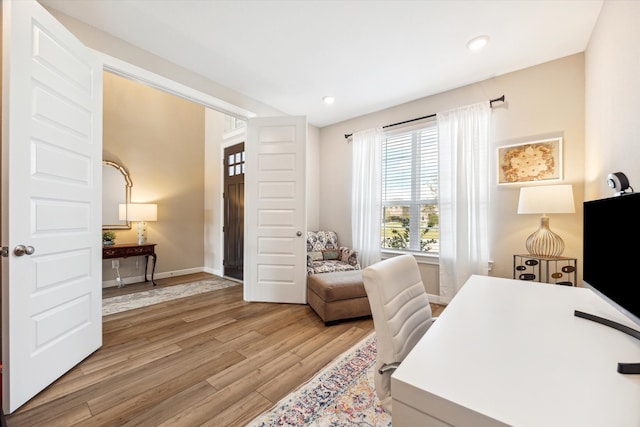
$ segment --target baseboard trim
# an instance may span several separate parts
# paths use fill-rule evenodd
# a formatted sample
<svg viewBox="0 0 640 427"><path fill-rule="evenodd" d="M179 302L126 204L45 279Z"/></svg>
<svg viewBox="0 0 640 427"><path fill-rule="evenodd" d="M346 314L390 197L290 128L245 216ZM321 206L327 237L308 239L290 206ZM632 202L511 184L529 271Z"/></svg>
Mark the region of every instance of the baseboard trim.
<svg viewBox="0 0 640 427"><path fill-rule="evenodd" d="M203 267L197 267L195 268L185 269L166 272L158 273L154 274L154 280L170 277L173 277L203 272L208 272L211 274L215 274L217 273L212 273ZM135 276L123 278L124 285L135 283L143 282L145 279L145 277L141 275L139 276ZM102 288L113 287L117 286L116 280L102 281ZM146 279L150 279L150 274L148 274Z"/></svg>
<svg viewBox="0 0 640 427"><path fill-rule="evenodd" d="M442 297L443 296L431 294L427 294L430 303L441 305L445 305L446 307L450 301L450 299Z"/></svg>

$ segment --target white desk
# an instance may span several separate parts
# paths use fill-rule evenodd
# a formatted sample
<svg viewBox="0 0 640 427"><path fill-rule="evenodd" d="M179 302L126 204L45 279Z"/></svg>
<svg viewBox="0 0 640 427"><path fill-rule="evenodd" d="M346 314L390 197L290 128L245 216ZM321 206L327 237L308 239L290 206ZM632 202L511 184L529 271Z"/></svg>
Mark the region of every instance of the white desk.
<svg viewBox="0 0 640 427"><path fill-rule="evenodd" d="M611 319L636 328L628 319L588 289L552 285L480 276L472 276L434 324L392 375L393 427L418 426L563 426L617 426L640 427L640 375L624 375L617 372L617 362L640 362L640 341L614 329L574 316L575 309Z"/></svg>

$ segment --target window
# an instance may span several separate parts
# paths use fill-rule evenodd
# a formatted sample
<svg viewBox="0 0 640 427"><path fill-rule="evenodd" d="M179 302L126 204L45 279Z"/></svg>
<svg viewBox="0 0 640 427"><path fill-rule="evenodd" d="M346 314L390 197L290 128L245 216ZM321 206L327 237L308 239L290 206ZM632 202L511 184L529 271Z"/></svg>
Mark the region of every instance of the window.
<svg viewBox="0 0 640 427"><path fill-rule="evenodd" d="M435 254L439 252L438 180L438 152L437 125L435 120L420 127L387 133L383 141L382 150L382 239L381 248Z"/></svg>
<svg viewBox="0 0 640 427"><path fill-rule="evenodd" d="M230 177L243 174L245 173L245 151L234 153L229 155L227 160L228 176Z"/></svg>
<svg viewBox="0 0 640 427"><path fill-rule="evenodd" d="M246 122L245 121L232 116L224 115L224 133L229 133L238 129L242 128L246 126Z"/></svg>

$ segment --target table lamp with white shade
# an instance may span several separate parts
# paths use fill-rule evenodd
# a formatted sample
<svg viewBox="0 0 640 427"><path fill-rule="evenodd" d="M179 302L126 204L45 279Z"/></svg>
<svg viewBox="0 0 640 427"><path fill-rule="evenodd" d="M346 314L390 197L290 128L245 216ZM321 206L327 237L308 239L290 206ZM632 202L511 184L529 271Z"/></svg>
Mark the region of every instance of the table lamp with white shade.
<svg viewBox="0 0 640 427"><path fill-rule="evenodd" d="M549 229L549 218L546 214L575 213L575 206L572 189L572 185L546 185L542 186L523 187L520 191L518 210L518 214L541 214L539 229L528 237L526 241L526 248L530 255L546 257L556 257L561 255L564 250L564 243L561 237Z"/></svg>
<svg viewBox="0 0 640 427"><path fill-rule="evenodd" d="M138 221L138 244L143 244L147 242L147 228L146 221L157 221L157 204L146 204L132 203L128 204L119 204L119 220Z"/></svg>

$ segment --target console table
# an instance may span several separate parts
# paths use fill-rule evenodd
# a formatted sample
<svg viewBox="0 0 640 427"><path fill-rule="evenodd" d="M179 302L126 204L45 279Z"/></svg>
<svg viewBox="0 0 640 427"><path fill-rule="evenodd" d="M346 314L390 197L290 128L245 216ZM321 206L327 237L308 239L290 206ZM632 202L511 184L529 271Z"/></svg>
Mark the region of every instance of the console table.
<svg viewBox="0 0 640 427"><path fill-rule="evenodd" d="M125 258L135 256L145 256L145 282L150 281L147 279L148 261L150 255L153 259L153 265L151 271L151 281L155 287L156 283L154 277L154 273L157 260L157 256L155 252L156 243L145 243L141 244L133 243L128 244L119 244L108 246L103 246L103 251L102 258L104 259Z"/></svg>
<svg viewBox="0 0 640 427"><path fill-rule="evenodd" d="M574 316L574 309L590 313L633 327L634 323L589 289L580 287L554 286L536 282L472 275L427 332L409 353L391 377L393 427L420 426L465 426L484 427L527 426L640 427L640 375L625 375L617 372L618 362L640 362L640 341L617 330Z"/></svg>

